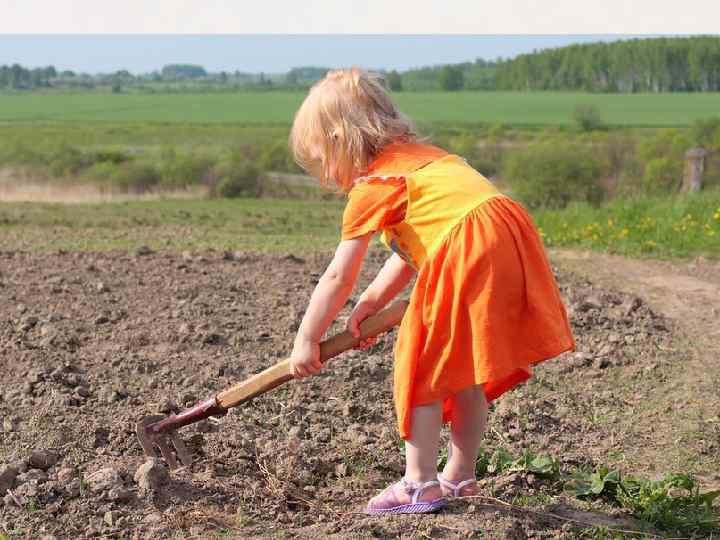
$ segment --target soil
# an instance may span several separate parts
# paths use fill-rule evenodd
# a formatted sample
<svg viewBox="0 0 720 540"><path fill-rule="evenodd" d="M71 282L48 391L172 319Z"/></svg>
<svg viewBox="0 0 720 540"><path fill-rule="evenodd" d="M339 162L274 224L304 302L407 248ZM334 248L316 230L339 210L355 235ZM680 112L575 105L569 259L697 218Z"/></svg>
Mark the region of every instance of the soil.
<svg viewBox="0 0 720 540"><path fill-rule="evenodd" d="M509 474L483 479L479 498L453 501L441 514L425 516L369 517L360 513L367 499L403 473L403 463L392 404L392 332L367 351L349 351L306 382L292 382L222 416L180 430L196 458L191 468L169 472L159 460L146 460L134 434L135 421L146 415L176 411L229 386L286 357L313 287L330 258L327 253L305 257L218 252L176 253L139 250L135 253L0 252L0 489L0 533L10 538L393 538L575 538L591 525L631 528L637 524L616 510L590 506L564 495L558 487L525 474ZM633 473L660 476L673 471L695 471L707 488L719 484L720 414L716 392L720 268L714 263L655 263L557 251L558 278L578 343L577 351L539 365L533 379L493 403L486 444L489 450L501 446L518 455L524 448L558 457L563 470L606 463ZM374 252L363 270L361 286L369 282L384 260Z"/></svg>

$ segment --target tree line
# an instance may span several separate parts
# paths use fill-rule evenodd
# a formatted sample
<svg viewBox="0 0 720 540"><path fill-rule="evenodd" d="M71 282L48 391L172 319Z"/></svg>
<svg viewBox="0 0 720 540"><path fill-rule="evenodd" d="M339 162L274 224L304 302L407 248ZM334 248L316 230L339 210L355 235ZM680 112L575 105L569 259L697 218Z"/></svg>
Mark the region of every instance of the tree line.
<svg viewBox="0 0 720 540"><path fill-rule="evenodd" d="M536 51L509 59L486 60L479 58L473 62L413 69L401 72L391 71L385 73L388 86L394 91L515 90L519 91L562 90L615 93L680 92L720 92L720 36L696 36L636 39L573 45ZM182 88L255 89L305 89L326 74L328 67L297 67L284 74L246 73L235 71L208 72L201 66L189 64L171 64L150 73L135 75L125 70L107 74L78 74L70 70L59 71L53 66L30 69L15 64L0 66L0 88L18 90L71 87L93 88L109 86L114 90L163 88L163 84L183 83Z"/></svg>

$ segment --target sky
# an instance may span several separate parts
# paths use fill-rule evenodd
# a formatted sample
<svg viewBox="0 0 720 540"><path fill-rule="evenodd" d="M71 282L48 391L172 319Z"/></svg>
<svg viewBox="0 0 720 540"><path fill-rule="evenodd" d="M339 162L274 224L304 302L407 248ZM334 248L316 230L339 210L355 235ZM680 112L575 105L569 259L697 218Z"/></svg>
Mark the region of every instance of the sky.
<svg viewBox="0 0 720 540"><path fill-rule="evenodd" d="M230 71L282 73L299 66L339 67L356 66L372 69L403 70L422 66L473 61L477 58L493 60L499 57L506 58L546 48L560 47L573 43L608 41L653 36L643 35L409 35L14 35L2 34L0 38L0 65L18 63L26 67L54 66L59 69L90 73L110 72L125 69L137 74L158 70L168 63L189 63L203 65L209 72Z"/></svg>

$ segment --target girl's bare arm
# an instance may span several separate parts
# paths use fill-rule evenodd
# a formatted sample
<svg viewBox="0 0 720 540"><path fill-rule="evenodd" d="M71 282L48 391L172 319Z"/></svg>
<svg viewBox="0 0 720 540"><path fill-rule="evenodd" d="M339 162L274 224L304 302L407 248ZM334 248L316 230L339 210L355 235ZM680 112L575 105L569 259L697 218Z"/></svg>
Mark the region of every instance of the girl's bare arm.
<svg viewBox="0 0 720 540"><path fill-rule="evenodd" d="M368 247L371 234L361 237L341 242L336 251L335 256L316 286L301 324L298 330L291 359L294 376L302 377L315 373L321 368L318 345L320 340L346 302L353 289Z"/></svg>
<svg viewBox="0 0 720 540"><path fill-rule="evenodd" d="M347 323L347 328L356 336L360 336L359 324L366 318L372 315L381 309L404 289L415 274L415 270L397 254L393 254L386 262L382 269L361 296Z"/></svg>

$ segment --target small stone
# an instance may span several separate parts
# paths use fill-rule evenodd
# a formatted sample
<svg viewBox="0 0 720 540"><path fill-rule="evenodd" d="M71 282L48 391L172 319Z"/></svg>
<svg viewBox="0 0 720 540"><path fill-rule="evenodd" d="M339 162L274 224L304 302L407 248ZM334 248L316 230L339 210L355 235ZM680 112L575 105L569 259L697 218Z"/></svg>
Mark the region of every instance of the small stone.
<svg viewBox="0 0 720 540"><path fill-rule="evenodd" d="M154 513L148 514L143 520L144 522L149 524L160 523L162 520L162 516L160 513L156 512Z"/></svg>
<svg viewBox="0 0 720 540"><path fill-rule="evenodd" d="M17 426L15 420L11 418L5 418L2 423L2 427L4 432L6 433L10 433L16 431Z"/></svg>
<svg viewBox="0 0 720 540"><path fill-rule="evenodd" d="M104 283L102 282L98 282L95 287L97 292L101 293L105 293L109 291L109 290L108 286Z"/></svg>
<svg viewBox="0 0 720 540"><path fill-rule="evenodd" d="M58 456L55 452L48 450L34 450L29 459L30 466L36 469L46 470L54 465L58 462Z"/></svg>
<svg viewBox="0 0 720 540"><path fill-rule="evenodd" d="M91 491L96 493L108 490L122 486L122 479L119 471L113 467L107 467L89 474L85 479L86 483Z"/></svg>
<svg viewBox="0 0 720 540"><path fill-rule="evenodd" d="M182 259L187 262L191 262L193 259L193 257L190 251L183 251L181 255Z"/></svg>
<svg viewBox="0 0 720 540"><path fill-rule="evenodd" d="M151 248L145 245L142 245L137 248L135 252L136 256L143 256L150 255L154 253L155 253Z"/></svg>
<svg viewBox="0 0 720 540"><path fill-rule="evenodd" d="M48 478L46 473L39 469L30 469L25 473L18 475L17 480L18 483L34 482L41 483L45 482Z"/></svg>
<svg viewBox="0 0 720 540"><path fill-rule="evenodd" d="M171 399L168 398L161 402L157 404L157 410L158 412L167 414L173 412L178 411L179 409L178 405Z"/></svg>
<svg viewBox="0 0 720 540"><path fill-rule="evenodd" d="M120 516L119 512L115 511L107 511L104 515L104 521L108 526L112 527L116 525L117 521Z"/></svg>
<svg viewBox="0 0 720 540"><path fill-rule="evenodd" d="M609 368L611 364L608 358L600 358L595 361L594 366L598 369L604 369Z"/></svg>
<svg viewBox="0 0 720 540"><path fill-rule="evenodd" d="M63 467L58 471L57 475L57 479L60 484L68 484L72 481L76 474L74 469L70 467Z"/></svg>
<svg viewBox="0 0 720 540"><path fill-rule="evenodd" d="M15 489L15 493L17 496L28 497L36 497L39 493L38 485L39 481L29 481L22 483L18 480L19 486Z"/></svg>
<svg viewBox="0 0 720 540"><path fill-rule="evenodd" d="M622 303L621 308L622 312L625 317L628 317L642 305L641 299L637 297L632 297L627 299Z"/></svg>
<svg viewBox="0 0 720 540"><path fill-rule="evenodd" d="M88 388L84 386L78 386L76 390L77 393L80 397L87 398L90 396L90 392Z"/></svg>
<svg viewBox="0 0 720 540"><path fill-rule="evenodd" d="M181 334L189 334L191 333L193 329L192 325L191 325L187 323L182 323L178 328L178 332Z"/></svg>
<svg viewBox="0 0 720 540"><path fill-rule="evenodd" d="M350 417L356 415L358 412L358 408L356 405L349 402L346 402L343 407L343 408L342 412L344 417Z"/></svg>
<svg viewBox="0 0 720 540"><path fill-rule="evenodd" d="M100 391L99 398L101 402L108 403L113 403L121 400L123 398L116 390L109 387L105 387Z"/></svg>
<svg viewBox="0 0 720 540"><path fill-rule="evenodd" d="M304 436L304 430L301 426L297 425L292 427L291 427L288 432L288 437L291 438L302 439Z"/></svg>
<svg viewBox="0 0 720 540"><path fill-rule="evenodd" d="M161 463L159 459L155 458L149 458L136 471L134 478L139 487L141 492L146 493L158 490L160 486L168 480L169 476L166 468Z"/></svg>
<svg viewBox="0 0 720 540"><path fill-rule="evenodd" d="M12 489L16 478L18 474L18 470L12 466L4 466L0 468L0 493L5 494L8 489Z"/></svg>
<svg viewBox="0 0 720 540"><path fill-rule="evenodd" d="M202 340L204 344L217 345L221 345L227 342L227 339L223 335L215 333L209 333L204 336Z"/></svg>
<svg viewBox="0 0 720 540"><path fill-rule="evenodd" d="M28 471L29 470L28 461L26 460L19 460L17 461L10 464L10 465L15 468L18 472L19 473L23 473Z"/></svg>
<svg viewBox="0 0 720 540"><path fill-rule="evenodd" d="M82 486L79 478L74 478L69 483L64 485L63 488L67 494L69 498L74 498L80 496Z"/></svg>
<svg viewBox="0 0 720 540"><path fill-rule="evenodd" d="M29 330L33 328L38 322L38 318L33 316L27 316L22 319L20 323L20 330L24 332Z"/></svg>
<svg viewBox="0 0 720 540"><path fill-rule="evenodd" d="M94 322L97 326L98 325L104 324L109 322L109 318L105 315L101 315L97 317Z"/></svg>
<svg viewBox="0 0 720 540"><path fill-rule="evenodd" d="M132 498L132 492L126 488L120 487L109 490L108 494L108 498L112 501L121 503L130 501Z"/></svg>

